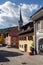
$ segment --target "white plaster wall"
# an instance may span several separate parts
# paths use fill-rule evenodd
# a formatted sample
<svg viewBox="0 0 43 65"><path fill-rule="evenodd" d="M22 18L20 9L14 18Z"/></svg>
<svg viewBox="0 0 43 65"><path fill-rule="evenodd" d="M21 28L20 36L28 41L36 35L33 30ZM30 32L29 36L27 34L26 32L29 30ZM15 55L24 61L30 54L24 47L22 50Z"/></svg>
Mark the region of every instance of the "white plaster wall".
<svg viewBox="0 0 43 65"><path fill-rule="evenodd" d="M11 45L11 36L9 36L5 38L5 44L10 45Z"/></svg>

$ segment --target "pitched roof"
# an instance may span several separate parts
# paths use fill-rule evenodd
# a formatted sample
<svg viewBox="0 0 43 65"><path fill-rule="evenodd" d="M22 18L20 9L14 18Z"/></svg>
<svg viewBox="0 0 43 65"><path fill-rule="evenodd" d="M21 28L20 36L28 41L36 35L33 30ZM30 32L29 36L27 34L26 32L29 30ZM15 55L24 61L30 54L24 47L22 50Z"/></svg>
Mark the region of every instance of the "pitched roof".
<svg viewBox="0 0 43 65"><path fill-rule="evenodd" d="M21 27L21 29L23 29L28 26L31 26L29 25L34 23L32 22L30 22L26 24Z"/></svg>
<svg viewBox="0 0 43 65"><path fill-rule="evenodd" d="M31 28L31 29L24 31L21 32L17 35L22 35L30 33L33 33L34 32L34 28Z"/></svg>
<svg viewBox="0 0 43 65"><path fill-rule="evenodd" d="M42 11L43 11L43 7L40 8L40 9L31 16L29 17L31 18L37 14L38 13Z"/></svg>

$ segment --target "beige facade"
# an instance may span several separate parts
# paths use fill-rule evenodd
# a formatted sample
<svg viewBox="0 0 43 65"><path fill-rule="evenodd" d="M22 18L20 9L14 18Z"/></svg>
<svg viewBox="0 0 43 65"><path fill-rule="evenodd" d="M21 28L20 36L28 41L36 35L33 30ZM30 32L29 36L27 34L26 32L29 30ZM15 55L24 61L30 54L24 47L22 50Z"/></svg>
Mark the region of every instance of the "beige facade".
<svg viewBox="0 0 43 65"><path fill-rule="evenodd" d="M32 46L33 43L33 36L34 36L33 33L24 36L24 35L22 37L26 37L26 39L25 40L22 39L22 40L19 40L19 49L21 51L31 52L30 48ZM20 37L21 37L21 36ZM30 37L31 37L31 38ZM30 39L29 38L30 38Z"/></svg>
<svg viewBox="0 0 43 65"><path fill-rule="evenodd" d="M34 46L34 39L33 41L34 33L33 22L29 22L29 23L21 27L21 32L19 34L19 50L22 51L27 52L31 52L32 43Z"/></svg>

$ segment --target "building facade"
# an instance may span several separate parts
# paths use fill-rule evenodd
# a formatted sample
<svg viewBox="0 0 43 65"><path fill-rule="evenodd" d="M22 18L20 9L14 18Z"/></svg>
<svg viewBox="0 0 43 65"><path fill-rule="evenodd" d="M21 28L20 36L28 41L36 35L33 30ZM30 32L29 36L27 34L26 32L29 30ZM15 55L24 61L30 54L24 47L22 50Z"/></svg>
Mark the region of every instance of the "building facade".
<svg viewBox="0 0 43 65"><path fill-rule="evenodd" d="M11 29L13 30L8 30L8 33L11 37L11 46L18 47L19 45L19 38L17 34L20 32L18 29Z"/></svg>
<svg viewBox="0 0 43 65"><path fill-rule="evenodd" d="M33 43L34 30L33 29L33 22L29 22L29 23L21 27L21 32L17 35L19 35L19 49L20 51L31 52L30 48Z"/></svg>
<svg viewBox="0 0 43 65"><path fill-rule="evenodd" d="M3 46L4 42L4 34L0 34L0 44L2 44Z"/></svg>
<svg viewBox="0 0 43 65"><path fill-rule="evenodd" d="M37 54L39 54L43 52L43 7L40 9L34 14L30 17L34 22L33 21L34 25L34 38L35 48L37 52Z"/></svg>
<svg viewBox="0 0 43 65"><path fill-rule="evenodd" d="M5 43L4 44L8 46L11 46L11 36L7 33L6 32L6 37L4 38L5 40L4 41Z"/></svg>

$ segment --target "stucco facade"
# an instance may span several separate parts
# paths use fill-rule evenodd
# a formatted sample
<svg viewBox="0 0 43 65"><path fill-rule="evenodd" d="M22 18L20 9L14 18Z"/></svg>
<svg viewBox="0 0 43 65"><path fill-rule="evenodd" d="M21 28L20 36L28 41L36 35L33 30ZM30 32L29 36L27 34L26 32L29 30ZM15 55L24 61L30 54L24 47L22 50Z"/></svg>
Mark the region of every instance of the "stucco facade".
<svg viewBox="0 0 43 65"><path fill-rule="evenodd" d="M27 52L31 52L30 48L32 45L33 43L34 45L34 40L33 39L34 35L33 26L33 22L29 22L29 23L22 27L22 30L19 34L19 50L22 51Z"/></svg>
<svg viewBox="0 0 43 65"><path fill-rule="evenodd" d="M20 46L19 45L19 40L18 33L21 32L17 29L11 29L13 30L8 30L8 33L11 37L11 46L16 47Z"/></svg>
<svg viewBox="0 0 43 65"><path fill-rule="evenodd" d="M28 40L28 38L29 36L26 36L26 40L19 40L19 50L21 50L21 51L31 52L30 48L33 43L33 40ZM25 48L25 45L27 45L27 47ZM33 37L33 34L32 35L30 34ZM25 50L25 49L27 49Z"/></svg>
<svg viewBox="0 0 43 65"><path fill-rule="evenodd" d="M42 8L38 10L35 14L30 17L34 22L34 40L35 48L37 52L37 54L39 54L43 52L43 6Z"/></svg>
<svg viewBox="0 0 43 65"><path fill-rule="evenodd" d="M5 39L5 44L9 46L11 45L11 36L8 35Z"/></svg>

